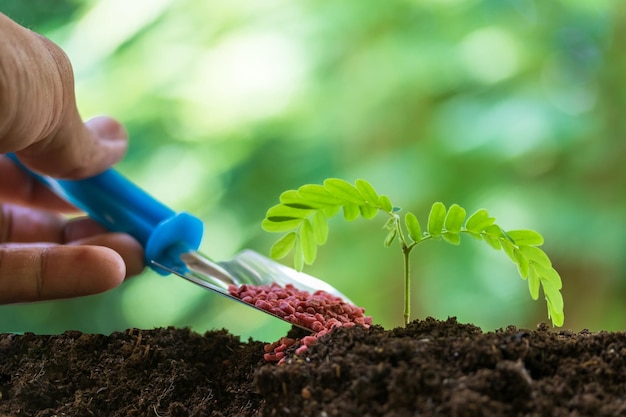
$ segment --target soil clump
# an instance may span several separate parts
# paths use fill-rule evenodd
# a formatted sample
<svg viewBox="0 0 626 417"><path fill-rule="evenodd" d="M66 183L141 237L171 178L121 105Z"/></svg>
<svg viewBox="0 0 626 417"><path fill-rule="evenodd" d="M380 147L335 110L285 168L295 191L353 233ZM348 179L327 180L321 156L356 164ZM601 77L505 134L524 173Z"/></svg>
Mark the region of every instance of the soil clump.
<svg viewBox="0 0 626 417"><path fill-rule="evenodd" d="M161 417L206 416L443 416L462 417L485 416L626 416L626 332L572 332L552 329L542 324L532 331L510 327L493 332L484 332L472 325L458 323L454 318L442 321L429 318L410 323L407 327L387 330L375 325L367 329L358 326L337 328L321 338L300 355L291 350L281 366L263 360L264 343L252 340L245 342L225 330L213 331L201 335L186 329L129 330L106 335L67 332L61 335L0 334L0 416L157 416ZM303 337L296 329L288 337Z"/></svg>

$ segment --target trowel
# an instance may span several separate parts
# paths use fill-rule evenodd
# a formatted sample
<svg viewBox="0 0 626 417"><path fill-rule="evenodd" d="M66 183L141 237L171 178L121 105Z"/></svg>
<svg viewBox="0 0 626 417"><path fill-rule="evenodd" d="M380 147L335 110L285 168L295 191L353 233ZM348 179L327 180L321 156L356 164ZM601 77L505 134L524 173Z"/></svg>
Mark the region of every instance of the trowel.
<svg viewBox="0 0 626 417"><path fill-rule="evenodd" d="M243 302L229 293L228 285L266 285L274 283L284 286L291 284L298 289L312 293L321 290L341 298L347 303L352 303L347 297L326 282L278 263L252 250L244 250L229 260L215 261L198 251L204 234L203 222L188 212L176 212L157 200L117 171L111 168L98 175L83 180L67 180L55 179L37 174L22 164L14 154L6 154L25 171L48 187L56 194L83 211L110 231L131 234L145 249L145 264L160 275L174 274L193 283L280 319L286 320L269 312Z"/></svg>

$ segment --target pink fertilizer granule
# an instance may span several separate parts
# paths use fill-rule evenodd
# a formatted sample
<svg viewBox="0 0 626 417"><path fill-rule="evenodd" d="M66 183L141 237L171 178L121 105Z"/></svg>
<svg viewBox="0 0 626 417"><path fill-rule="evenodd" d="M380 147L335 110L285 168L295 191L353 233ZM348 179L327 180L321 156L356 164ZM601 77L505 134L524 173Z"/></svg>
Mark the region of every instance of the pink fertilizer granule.
<svg viewBox="0 0 626 417"><path fill-rule="evenodd" d="M364 309L345 302L341 298L322 291L317 291L313 294L296 288L292 284L288 284L284 287L276 284L262 286L244 285L238 287L234 285L229 285L229 293L245 302L282 318L293 324L311 329L314 333L301 339L295 339L284 337L278 341L265 346L264 360L282 363L285 359L287 347L296 346L296 354L301 354L320 337L328 333L336 327L351 327L358 324L367 328L372 324L372 317L364 316Z"/></svg>

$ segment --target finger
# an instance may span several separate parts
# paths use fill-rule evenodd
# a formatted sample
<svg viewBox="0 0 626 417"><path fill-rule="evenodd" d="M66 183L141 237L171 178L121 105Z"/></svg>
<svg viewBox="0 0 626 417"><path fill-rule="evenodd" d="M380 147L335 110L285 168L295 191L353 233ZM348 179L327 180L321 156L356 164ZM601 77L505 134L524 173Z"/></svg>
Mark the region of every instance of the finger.
<svg viewBox="0 0 626 417"><path fill-rule="evenodd" d="M62 244L109 232L93 219L86 217L80 217L69 219L58 213L45 210L37 210L9 204L0 204L0 244L12 242L22 243L35 242L46 242Z"/></svg>
<svg viewBox="0 0 626 417"><path fill-rule="evenodd" d="M40 182L25 172L6 156L0 155L0 202L7 202L32 207L38 207L56 211L67 212L77 211L77 209L69 203L57 196L49 189Z"/></svg>
<svg viewBox="0 0 626 417"><path fill-rule="evenodd" d="M28 242L40 242L63 243L63 237L66 220L60 214L53 212L35 210L19 206L4 204L0 206L0 244L11 242L23 243Z"/></svg>
<svg viewBox="0 0 626 417"><path fill-rule="evenodd" d="M62 233L63 234L62 243L74 242L94 236L111 232L94 220L88 217L77 217L66 221Z"/></svg>
<svg viewBox="0 0 626 417"><path fill-rule="evenodd" d="M84 238L74 241L68 243L73 246L78 245L91 245L107 247L113 250L121 256L125 265L126 274L125 275L126 278L140 274L145 269L144 251L142 246L133 238L129 235L121 233L105 233Z"/></svg>
<svg viewBox="0 0 626 417"><path fill-rule="evenodd" d="M112 118L100 116L83 124L73 102L68 116L54 133L15 153L23 163L33 170L56 178L71 179L77 179L89 177L100 173L121 159L127 149L127 133L121 124Z"/></svg>
<svg viewBox="0 0 626 417"><path fill-rule="evenodd" d="M120 255L110 248L95 246L49 246L12 245L4 247L0 246L0 304L78 297L99 293L114 288L122 282L126 274L125 265Z"/></svg>
<svg viewBox="0 0 626 417"><path fill-rule="evenodd" d="M0 204L0 244L11 242L23 243L34 242L64 243L91 235L104 233L107 231L92 219L80 218L70 220L58 213L45 210L38 210L10 204Z"/></svg>
<svg viewBox="0 0 626 417"><path fill-rule="evenodd" d="M58 214L52 212L31 210L18 206L0 205L0 244L7 243L25 243L42 242L77 245L96 245L108 247L119 253L124 261L129 276L140 274L144 267L143 250L141 245L129 235L118 233L111 233L92 219L85 217L77 218L69 220Z"/></svg>

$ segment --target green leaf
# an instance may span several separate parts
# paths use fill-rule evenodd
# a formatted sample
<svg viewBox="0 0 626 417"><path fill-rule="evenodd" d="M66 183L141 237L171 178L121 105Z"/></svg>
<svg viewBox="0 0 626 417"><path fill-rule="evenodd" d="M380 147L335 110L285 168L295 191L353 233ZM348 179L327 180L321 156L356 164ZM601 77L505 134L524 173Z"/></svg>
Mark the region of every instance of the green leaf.
<svg viewBox="0 0 626 417"><path fill-rule="evenodd" d="M405 224L408 231L410 237L416 242L420 241L423 238L420 224L417 218L413 213L410 212L405 215Z"/></svg>
<svg viewBox="0 0 626 417"><path fill-rule="evenodd" d="M502 247L501 242L504 237L501 228L497 225L493 224L486 227L482 233L482 236L486 243L496 250L500 250Z"/></svg>
<svg viewBox="0 0 626 417"><path fill-rule="evenodd" d="M298 238L295 243L294 250L294 269L298 271L302 271L304 266L304 257L303 250L300 238L299 239L299 235Z"/></svg>
<svg viewBox="0 0 626 417"><path fill-rule="evenodd" d="M324 181L324 188L328 191L335 197L339 199L343 202L347 202L359 205L366 202L357 188L346 181L341 179L333 178L329 178Z"/></svg>
<svg viewBox="0 0 626 417"><path fill-rule="evenodd" d="M331 194L324 186L315 184L307 184L298 188L298 192L301 198L308 203L325 206L340 205L342 202Z"/></svg>
<svg viewBox="0 0 626 417"><path fill-rule="evenodd" d="M501 240L501 246L503 250L507 255L513 262L517 263L516 253L515 255L516 250L515 246L510 241L506 240Z"/></svg>
<svg viewBox="0 0 626 417"><path fill-rule="evenodd" d="M371 205L376 207L380 206L379 196L371 184L366 181L361 179L357 179L355 183L356 187L360 193L363 198Z"/></svg>
<svg viewBox="0 0 626 417"><path fill-rule="evenodd" d="M302 198L297 190L289 190L282 193L279 198L280 203L284 205L296 208L310 209L319 208L320 206L319 204L315 204Z"/></svg>
<svg viewBox="0 0 626 417"><path fill-rule="evenodd" d="M484 230L482 235L487 234L496 238L502 239L506 239L504 232L500 226L495 224L491 224L493 225L487 226Z"/></svg>
<svg viewBox="0 0 626 417"><path fill-rule="evenodd" d="M528 278L529 270L529 265L528 261L524 255L519 252L519 250L515 250L514 255L515 253L515 261L517 265L520 276L524 279Z"/></svg>
<svg viewBox="0 0 626 417"><path fill-rule="evenodd" d="M550 302L548 302L548 306L549 312L548 316L551 318L553 325L559 327L563 326L564 322L564 314L562 310L560 311L555 310L552 306Z"/></svg>
<svg viewBox="0 0 626 417"><path fill-rule="evenodd" d="M323 211L319 210L312 217L312 222L313 230L316 242L319 245L324 245L327 240L329 231L328 226L327 219Z"/></svg>
<svg viewBox="0 0 626 417"><path fill-rule="evenodd" d="M385 247L389 247L393 242L397 234L397 229L394 229L390 230L386 237L384 241L384 245Z"/></svg>
<svg viewBox="0 0 626 417"><path fill-rule="evenodd" d="M433 205L429 214L428 223L428 233L434 237L441 235L443 228L445 220L446 212L446 208L444 204L440 202L433 203Z"/></svg>
<svg viewBox="0 0 626 417"><path fill-rule="evenodd" d="M540 249L536 247L532 246L520 246L519 249L520 253L524 255L528 260L528 261L542 266L547 269L550 269L552 266L551 262L547 255Z"/></svg>
<svg viewBox="0 0 626 417"><path fill-rule="evenodd" d="M447 242L454 245L459 245L460 243L460 235L457 233L453 233L445 232L440 236Z"/></svg>
<svg viewBox="0 0 626 417"><path fill-rule="evenodd" d="M562 283L561 278L557 271L553 268L544 268L543 266L535 264L534 268L537 272L543 282L547 282L551 284L550 285L558 290L562 289Z"/></svg>
<svg viewBox="0 0 626 417"><path fill-rule="evenodd" d="M304 261L307 265L313 263L316 257L317 253L317 245L313 229L311 222L307 219L305 219L301 227L300 232L302 249Z"/></svg>
<svg viewBox="0 0 626 417"><path fill-rule="evenodd" d="M262 227L264 231L278 233L287 232L296 229L302 223L303 219L282 219L274 220L264 219L262 222Z"/></svg>
<svg viewBox="0 0 626 417"><path fill-rule="evenodd" d="M375 217L378 213L378 208L373 206L367 205L360 205L359 208L360 212L363 217L367 219L371 219Z"/></svg>
<svg viewBox="0 0 626 417"><path fill-rule="evenodd" d="M358 218L360 214L359 206L355 204L345 204L343 207L344 220L348 221L352 221Z"/></svg>
<svg viewBox="0 0 626 417"><path fill-rule="evenodd" d="M382 194L379 198L380 205L383 210L389 213L393 213L393 208L392 204L387 196L383 195Z"/></svg>
<svg viewBox="0 0 626 417"><path fill-rule="evenodd" d="M531 230L511 230L506 233L517 245L521 246L523 245L530 246L540 246L544 243L544 239L538 232Z"/></svg>
<svg viewBox="0 0 626 417"><path fill-rule="evenodd" d="M477 239L478 240L483 240L483 236L479 233L476 232L466 231L467 234L473 238Z"/></svg>
<svg viewBox="0 0 626 417"><path fill-rule="evenodd" d="M397 229L397 222L399 221L397 216L395 215L393 215L386 221L383 227L383 228L391 231Z"/></svg>
<svg viewBox="0 0 626 417"><path fill-rule="evenodd" d="M559 290L553 287L548 283L542 281L542 285L543 289L546 299L548 307L549 315L552 321L555 326L562 326L564 321L564 316L563 309L564 305L562 295Z"/></svg>
<svg viewBox="0 0 626 417"><path fill-rule="evenodd" d="M469 217L465 225L466 230L471 231L469 232L479 233L485 230L485 228L491 225L495 222L495 218L490 217L488 211L485 209L479 209Z"/></svg>
<svg viewBox="0 0 626 417"><path fill-rule="evenodd" d="M296 232L291 232L283 236L273 244L270 250L270 257L273 259L280 259L286 256L294 247L297 236Z"/></svg>
<svg viewBox="0 0 626 417"><path fill-rule="evenodd" d="M528 281L529 291L533 300L537 300L539 295L540 280L539 275L534 267L529 269Z"/></svg>
<svg viewBox="0 0 626 417"><path fill-rule="evenodd" d="M456 204L453 204L448 210L445 219L445 227L448 232L454 233L458 233L460 232L466 217L466 212L463 208Z"/></svg>
<svg viewBox="0 0 626 417"><path fill-rule="evenodd" d="M325 215L328 219L333 217L338 213L342 206L338 205L334 205L332 206L327 206L322 209Z"/></svg>
<svg viewBox="0 0 626 417"><path fill-rule="evenodd" d="M483 234L482 236L485 242L494 249L496 250L500 250L501 248L501 240L490 235Z"/></svg>
<svg viewBox="0 0 626 417"><path fill-rule="evenodd" d="M303 219L309 216L313 211L312 209L297 208L295 207L287 206L283 204L279 204L272 207L267 211L266 216L267 219L273 221L281 221L280 218L283 221L295 219Z"/></svg>

